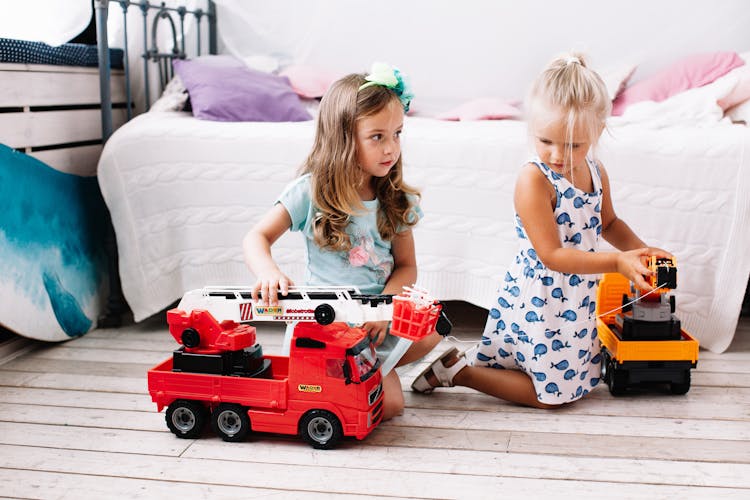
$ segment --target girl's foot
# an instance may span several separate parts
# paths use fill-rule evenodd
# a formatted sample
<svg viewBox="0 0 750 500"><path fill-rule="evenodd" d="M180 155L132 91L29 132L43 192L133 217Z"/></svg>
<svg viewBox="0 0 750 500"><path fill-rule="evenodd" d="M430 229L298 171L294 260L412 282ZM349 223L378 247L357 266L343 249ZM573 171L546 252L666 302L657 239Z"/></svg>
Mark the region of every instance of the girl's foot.
<svg viewBox="0 0 750 500"><path fill-rule="evenodd" d="M466 358L454 347L444 353L417 376L411 386L413 391L428 394L432 392L436 387L450 387L454 386L453 379L457 373L467 366Z"/></svg>

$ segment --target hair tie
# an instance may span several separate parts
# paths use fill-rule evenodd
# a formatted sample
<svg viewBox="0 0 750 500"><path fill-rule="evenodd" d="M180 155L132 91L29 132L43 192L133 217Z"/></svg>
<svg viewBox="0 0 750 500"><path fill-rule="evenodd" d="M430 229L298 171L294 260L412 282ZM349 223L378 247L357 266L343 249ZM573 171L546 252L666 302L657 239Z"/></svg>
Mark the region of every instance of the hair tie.
<svg viewBox="0 0 750 500"><path fill-rule="evenodd" d="M370 72L365 78L366 82L359 87L358 92L373 85L379 85L387 88L393 91L398 97L403 107L405 113L409 111L410 103L414 96L405 75L396 68L384 63L376 63L372 65Z"/></svg>
<svg viewBox="0 0 750 500"><path fill-rule="evenodd" d="M568 56L566 59L566 66L568 66L575 63L580 64L581 64L581 62L579 58L575 56Z"/></svg>

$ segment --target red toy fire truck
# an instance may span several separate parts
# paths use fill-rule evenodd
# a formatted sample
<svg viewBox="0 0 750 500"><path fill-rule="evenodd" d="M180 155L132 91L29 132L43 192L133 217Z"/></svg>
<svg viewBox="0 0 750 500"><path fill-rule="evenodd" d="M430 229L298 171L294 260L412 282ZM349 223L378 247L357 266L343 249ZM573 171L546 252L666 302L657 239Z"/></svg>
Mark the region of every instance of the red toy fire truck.
<svg viewBox="0 0 750 500"><path fill-rule="evenodd" d="M255 327L229 319L219 320L210 309L172 309L166 313L170 333L182 345L173 355L148 372L148 390L159 411L166 407L166 425L177 437L198 438L209 419L213 431L226 441L241 441L252 431L300 435L315 448L331 449L346 435L363 440L381 421L383 396L380 367L372 342L364 330L339 321L322 325L314 320L302 321L295 326L289 357L263 355L261 346L257 344ZM397 296L387 296L392 315L391 333L414 340L422 338L434 330L443 306L422 292L410 289ZM357 302L362 307L372 307L372 301L361 296ZM235 307L242 308L242 300L235 300Z"/></svg>

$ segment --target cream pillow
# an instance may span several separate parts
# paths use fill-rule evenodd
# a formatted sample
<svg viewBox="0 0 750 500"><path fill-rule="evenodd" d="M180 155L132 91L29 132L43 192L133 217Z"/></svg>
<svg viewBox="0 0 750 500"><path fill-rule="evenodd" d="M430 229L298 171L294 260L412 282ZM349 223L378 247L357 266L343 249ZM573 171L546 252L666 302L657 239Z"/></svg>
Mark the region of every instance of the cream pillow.
<svg viewBox="0 0 750 500"><path fill-rule="evenodd" d="M161 96L151 105L150 110L155 112L178 111L182 111L185 107L188 97L187 91L178 75L175 75L165 88Z"/></svg>
<svg viewBox="0 0 750 500"><path fill-rule="evenodd" d="M737 123L743 123L746 125L750 125L750 99L729 109L725 112L725 116L730 118L732 122Z"/></svg>

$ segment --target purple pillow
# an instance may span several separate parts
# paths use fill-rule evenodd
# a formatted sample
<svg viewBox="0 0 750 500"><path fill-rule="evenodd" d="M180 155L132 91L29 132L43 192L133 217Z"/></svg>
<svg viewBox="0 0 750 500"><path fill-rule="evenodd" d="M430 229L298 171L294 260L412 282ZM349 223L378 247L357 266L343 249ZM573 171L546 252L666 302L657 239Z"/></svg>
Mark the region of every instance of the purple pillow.
<svg viewBox="0 0 750 500"><path fill-rule="evenodd" d="M191 60L173 60L174 71L181 79L188 92L194 116L200 119L219 121L261 121L270 122L303 121L312 119L293 90L287 78L249 69L240 61L230 56L204 56Z"/></svg>

